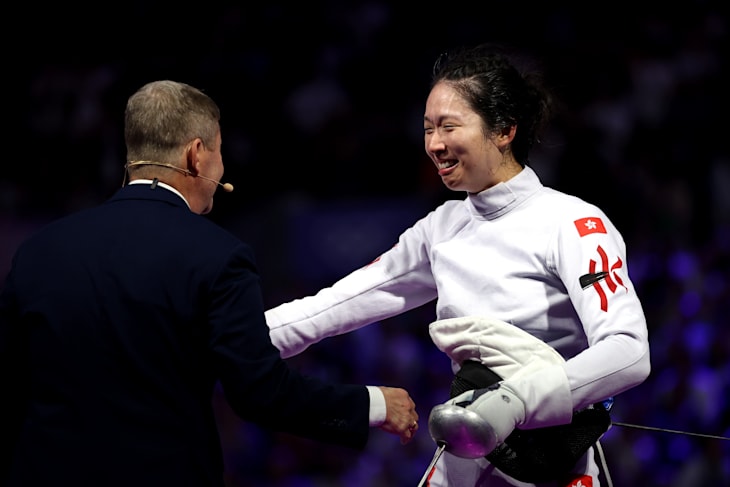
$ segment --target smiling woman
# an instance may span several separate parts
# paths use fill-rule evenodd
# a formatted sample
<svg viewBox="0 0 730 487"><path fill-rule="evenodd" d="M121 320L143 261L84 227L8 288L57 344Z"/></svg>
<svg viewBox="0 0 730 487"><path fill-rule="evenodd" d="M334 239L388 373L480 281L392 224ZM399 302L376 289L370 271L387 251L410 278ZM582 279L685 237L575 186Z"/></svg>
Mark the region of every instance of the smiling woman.
<svg viewBox="0 0 730 487"><path fill-rule="evenodd" d="M478 193L500 182L511 178L521 170L521 166L512 153L510 147L516 133L515 126L506 127L500 131L485 127L483 119L472 109L467 100L461 97L457 85L443 81L434 86L427 100L424 119L425 125L425 145L427 153L435 163L444 185L453 191L466 191L470 193ZM488 135L485 139L485 131Z"/></svg>
<svg viewBox="0 0 730 487"><path fill-rule="evenodd" d="M533 353L510 374L502 376L494 385L458 398L457 406L466 407L484 428L495 436L478 458L460 455L460 445L451 445L452 455L440 456L425 477L430 487L469 487L521 485L522 474L495 469L487 463L493 450L514 447L517 430L569 426L588 409L643 382L650 370L647 326L641 305L625 267L626 251L622 236L605 213L591 203L544 186L529 164L528 155L547 114L549 94L534 82L538 79L520 72L507 55L493 46L482 45L455 51L439 58L424 111L425 149L447 188L466 193L463 199L444 202L401 234L396 244L369 263L314 294L278 305L265 312L273 341L285 357L296 355L324 338L345 333L407 312L436 299L436 317L428 329L435 344L448 356L457 375L473 361L486 367L504 362L511 350L511 334L519 332L547 349L555 359L540 362ZM573 452L541 471L539 482L560 480L566 484L598 485L599 470L590 443L576 443L561 450ZM609 271L612 279L597 280L588 290L581 287L581 276ZM593 439L605 432L607 412L603 416ZM590 220L595 226L580 225Z"/></svg>

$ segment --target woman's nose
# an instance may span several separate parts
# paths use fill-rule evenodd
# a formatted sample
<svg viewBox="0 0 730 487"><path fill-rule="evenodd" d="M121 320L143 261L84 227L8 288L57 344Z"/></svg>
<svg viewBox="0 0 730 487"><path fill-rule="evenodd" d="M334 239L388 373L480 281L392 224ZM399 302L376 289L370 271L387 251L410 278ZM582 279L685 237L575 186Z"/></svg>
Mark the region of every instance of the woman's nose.
<svg viewBox="0 0 730 487"><path fill-rule="evenodd" d="M426 148L427 152L433 153L437 153L444 150L445 146L442 139L437 132L435 132L427 136L426 141Z"/></svg>

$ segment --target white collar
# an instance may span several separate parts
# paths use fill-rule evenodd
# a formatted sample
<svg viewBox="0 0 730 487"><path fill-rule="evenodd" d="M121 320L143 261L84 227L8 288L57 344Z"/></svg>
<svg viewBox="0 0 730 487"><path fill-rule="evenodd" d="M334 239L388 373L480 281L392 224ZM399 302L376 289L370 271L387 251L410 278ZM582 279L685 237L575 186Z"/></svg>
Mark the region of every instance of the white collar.
<svg viewBox="0 0 730 487"><path fill-rule="evenodd" d="M186 204L190 208L189 204L185 197L177 190L173 187L168 184L158 181L157 180L156 186L164 188L178 195ZM136 179L127 183L128 185L139 184L149 184L151 185L155 183L155 180L145 179Z"/></svg>

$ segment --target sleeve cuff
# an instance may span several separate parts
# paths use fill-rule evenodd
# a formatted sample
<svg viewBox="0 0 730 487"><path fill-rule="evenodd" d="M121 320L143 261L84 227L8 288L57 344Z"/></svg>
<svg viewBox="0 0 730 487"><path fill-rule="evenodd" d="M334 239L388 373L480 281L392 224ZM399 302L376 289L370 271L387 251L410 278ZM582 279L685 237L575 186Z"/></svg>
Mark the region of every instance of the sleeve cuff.
<svg viewBox="0 0 730 487"><path fill-rule="evenodd" d="M384 396L381 390L375 386L366 386L369 393L370 398L369 425L372 427L376 427L382 425L386 419L386 405Z"/></svg>

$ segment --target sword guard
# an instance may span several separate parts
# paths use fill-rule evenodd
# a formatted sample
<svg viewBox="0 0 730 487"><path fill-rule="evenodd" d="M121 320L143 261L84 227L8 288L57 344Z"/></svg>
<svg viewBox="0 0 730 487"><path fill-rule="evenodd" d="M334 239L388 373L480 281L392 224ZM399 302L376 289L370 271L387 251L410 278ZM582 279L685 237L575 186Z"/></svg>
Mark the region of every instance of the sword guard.
<svg viewBox="0 0 730 487"><path fill-rule="evenodd" d="M459 457L473 459L483 457L495 449L498 439L496 432L490 424L476 413L460 406L449 404L441 404L434 407L430 413L428 422L429 432L433 440L439 445L445 444L448 452Z"/></svg>

